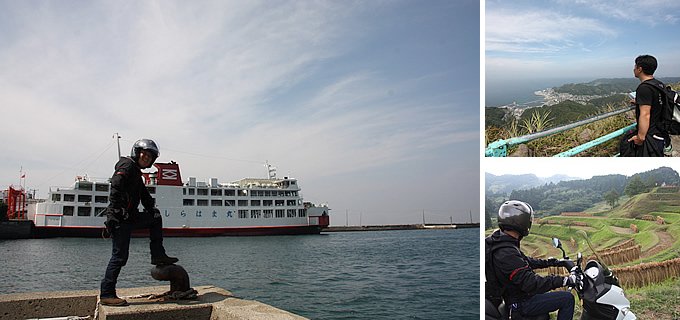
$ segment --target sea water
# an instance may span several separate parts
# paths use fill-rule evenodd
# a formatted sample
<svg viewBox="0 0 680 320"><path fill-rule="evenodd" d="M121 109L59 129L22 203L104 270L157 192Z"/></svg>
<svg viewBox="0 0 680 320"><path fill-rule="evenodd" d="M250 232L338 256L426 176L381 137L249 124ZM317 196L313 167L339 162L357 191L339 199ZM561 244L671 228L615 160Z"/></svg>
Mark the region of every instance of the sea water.
<svg viewBox="0 0 680 320"><path fill-rule="evenodd" d="M332 233L302 236L226 237L194 238L165 238L165 247L169 254L180 259L178 263L188 271L192 286L213 285L229 290L238 297L256 300L313 319L479 319L479 229L462 229L458 230L418 230ZM111 253L111 240L98 239L54 238L56 239L0 240L0 293L98 289ZM148 239L137 238L132 240L129 261L120 274L118 287L131 287L168 285L151 279Z"/></svg>

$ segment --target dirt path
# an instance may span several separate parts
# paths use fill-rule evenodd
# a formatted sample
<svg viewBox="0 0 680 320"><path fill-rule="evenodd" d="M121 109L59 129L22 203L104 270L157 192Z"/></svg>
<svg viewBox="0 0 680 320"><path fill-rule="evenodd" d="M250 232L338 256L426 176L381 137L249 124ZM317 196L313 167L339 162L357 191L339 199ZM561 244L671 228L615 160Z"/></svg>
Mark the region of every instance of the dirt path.
<svg viewBox="0 0 680 320"><path fill-rule="evenodd" d="M658 253L671 247L675 240L670 234L664 231L657 231L656 234L659 238L659 242L655 246L650 249L646 251L641 252L641 258L644 258L652 256Z"/></svg>
<svg viewBox="0 0 680 320"><path fill-rule="evenodd" d="M613 226L609 226L610 229L615 232L619 234L631 234L634 232L629 228L619 227Z"/></svg>

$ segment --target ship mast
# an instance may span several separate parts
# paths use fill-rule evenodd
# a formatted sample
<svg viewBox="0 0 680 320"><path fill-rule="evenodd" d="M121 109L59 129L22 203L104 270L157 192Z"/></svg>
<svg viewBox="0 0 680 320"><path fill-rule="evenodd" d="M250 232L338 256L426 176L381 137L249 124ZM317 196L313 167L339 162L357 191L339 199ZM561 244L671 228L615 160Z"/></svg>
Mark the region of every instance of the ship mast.
<svg viewBox="0 0 680 320"><path fill-rule="evenodd" d="M122 157L121 156L120 145L120 138L121 138L118 133L114 133L113 139L114 138L116 138L117 142L118 152L118 158Z"/></svg>

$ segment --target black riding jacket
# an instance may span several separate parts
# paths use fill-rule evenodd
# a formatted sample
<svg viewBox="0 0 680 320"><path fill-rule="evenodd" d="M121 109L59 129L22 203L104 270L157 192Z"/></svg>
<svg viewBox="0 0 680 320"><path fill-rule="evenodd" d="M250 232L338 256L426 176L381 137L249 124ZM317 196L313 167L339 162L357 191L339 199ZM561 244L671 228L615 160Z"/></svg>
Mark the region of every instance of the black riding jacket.
<svg viewBox="0 0 680 320"><path fill-rule="evenodd" d="M514 303L523 301L534 295L544 293L563 286L564 277L551 275L544 277L537 274L532 270L555 266L547 260L530 258L523 254L520 248L520 241L516 239L500 230L496 230L494 233L485 239L485 245L492 248L491 262L493 270L485 270L487 282L494 277L502 289L502 296L508 306Z"/></svg>
<svg viewBox="0 0 680 320"><path fill-rule="evenodd" d="M115 170L111 180L111 185L109 209L116 215L120 215L121 209L125 209L128 213L130 218L134 220L135 216L139 213L138 208L140 201L147 212L151 212L155 205L155 201L151 196L144 183L142 177L142 173L140 168L136 161L128 157L121 157L115 166ZM121 221L126 219L120 216L117 216Z"/></svg>

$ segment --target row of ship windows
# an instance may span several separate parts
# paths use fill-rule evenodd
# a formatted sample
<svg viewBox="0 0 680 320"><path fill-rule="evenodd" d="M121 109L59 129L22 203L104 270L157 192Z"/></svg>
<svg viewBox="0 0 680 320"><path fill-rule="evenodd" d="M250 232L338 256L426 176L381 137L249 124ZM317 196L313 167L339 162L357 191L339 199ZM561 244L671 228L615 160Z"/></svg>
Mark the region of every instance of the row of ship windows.
<svg viewBox="0 0 680 320"><path fill-rule="evenodd" d="M283 218L306 217L307 215L306 209L280 209L272 210L274 209L256 210L258 209L250 210L238 210L237 218ZM63 206L63 216L73 216L75 213L78 216L91 216L93 208L91 207L83 207ZM96 207L94 210L95 216L103 216L106 212L106 208Z"/></svg>
<svg viewBox="0 0 680 320"><path fill-rule="evenodd" d="M92 195L78 195L77 202L92 202ZM74 194L63 194L63 202L76 202L76 198ZM108 203L108 196L94 196L94 203ZM52 194L52 201L62 201L62 194L54 193L56 194Z"/></svg>
<svg viewBox="0 0 680 320"><path fill-rule="evenodd" d="M239 200L235 202L237 200L228 200L214 199L210 200L204 199L183 199L183 206L195 206L193 205L201 206L234 206L236 202L240 206L263 206L267 207L272 206L291 206L302 205L302 199L292 200ZM77 195L77 202L86 203L92 202L93 198L92 195ZM76 202L76 198L74 194L63 194L63 202ZM108 196L94 196L94 203L108 203ZM62 201L62 194L52 194L52 201Z"/></svg>
<svg viewBox="0 0 680 320"><path fill-rule="evenodd" d="M249 193L251 197L298 197L298 191L267 190L241 190L237 194L236 190L230 189L225 190L221 189L193 188L183 188L183 195L214 196L248 196ZM155 193L155 187L147 187L150 193Z"/></svg>
<svg viewBox="0 0 680 320"><path fill-rule="evenodd" d="M294 200L238 200L238 202L235 202L235 200L226 200L214 199L210 200L204 199L188 199L184 198L183 201L183 206L209 206L235 206L236 203L241 207L244 206L262 206L266 207L277 206L291 206L302 205L302 199Z"/></svg>
<svg viewBox="0 0 680 320"><path fill-rule="evenodd" d="M250 197L298 197L298 191L259 190L250 190ZM236 190L210 189L210 196L236 196ZM187 196L187 190L189 195L208 196L208 189L183 188L183 194ZM64 194L64 201L69 201L74 202L75 194ZM52 201L61 201L61 194L57 193L52 194ZM239 196L248 196L248 190L241 190ZM155 194L155 187L147 187L150 194ZM79 199L87 197L91 197L91 195L78 195ZM95 196L95 198L101 199L105 199L105 196ZM97 191L108 191L108 184L106 190L95 190ZM88 202L92 200L84 201L79 201L77 202ZM76 188L79 190L85 190L80 188ZM91 188L86 190L91 191ZM95 202L99 202L96 199Z"/></svg>

